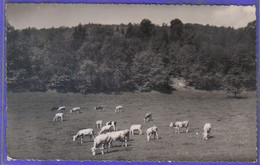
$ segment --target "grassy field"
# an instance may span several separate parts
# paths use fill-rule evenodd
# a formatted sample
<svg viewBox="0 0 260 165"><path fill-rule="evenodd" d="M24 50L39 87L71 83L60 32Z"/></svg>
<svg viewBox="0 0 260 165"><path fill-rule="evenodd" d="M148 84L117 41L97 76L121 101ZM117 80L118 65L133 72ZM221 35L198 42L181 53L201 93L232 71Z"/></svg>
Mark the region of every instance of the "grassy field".
<svg viewBox="0 0 260 165"><path fill-rule="evenodd" d="M15 159L27 159L50 160L58 159L69 160L115 160L182 161L256 161L256 92L250 92L244 93L242 99L236 99L229 97L223 92L210 92L191 90L183 90L181 91L175 91L171 94L163 94L155 92L145 93L99 94L91 94L87 95L75 94L61 94L53 92L39 93L8 93L7 98L8 107L7 112L7 152L9 156ZM93 141L89 142L89 138L85 138L84 143L80 145L80 140L73 142L71 137L76 134L78 130L85 128L93 128L94 122L100 119L105 122L112 120L118 121L118 129L129 129L131 124L142 124L144 134L149 126L157 125L159 129L159 140L146 141L146 134L130 136L129 147L121 148L119 141L114 143L115 146L103 155L98 154L93 157L90 149L93 145ZM75 114L65 113L65 122L52 122L55 112L50 111L53 106L66 106L68 111L71 107L77 106L81 106L81 113ZM169 126L170 122L179 120L189 120L190 124L190 132L186 134L184 130L179 134L174 134L172 129ZM209 121L212 125L211 139L207 140L202 139L202 134L203 125ZM143 116L148 112L152 112L154 120L147 123L143 123ZM97 112L93 110L93 106L104 105L106 110L105 112ZM114 113L115 106L123 104L125 111L121 113ZM96 134L100 129L95 129Z"/></svg>

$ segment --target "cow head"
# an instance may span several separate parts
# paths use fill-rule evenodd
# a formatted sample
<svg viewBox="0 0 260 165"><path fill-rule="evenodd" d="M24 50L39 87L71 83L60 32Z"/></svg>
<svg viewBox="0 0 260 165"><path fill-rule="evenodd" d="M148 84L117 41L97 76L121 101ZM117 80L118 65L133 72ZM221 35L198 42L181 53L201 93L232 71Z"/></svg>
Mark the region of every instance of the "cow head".
<svg viewBox="0 0 260 165"><path fill-rule="evenodd" d="M92 147L91 149L93 156L97 153L95 152L96 150L96 148Z"/></svg>
<svg viewBox="0 0 260 165"><path fill-rule="evenodd" d="M75 134L73 137L73 141L75 141L77 137Z"/></svg>

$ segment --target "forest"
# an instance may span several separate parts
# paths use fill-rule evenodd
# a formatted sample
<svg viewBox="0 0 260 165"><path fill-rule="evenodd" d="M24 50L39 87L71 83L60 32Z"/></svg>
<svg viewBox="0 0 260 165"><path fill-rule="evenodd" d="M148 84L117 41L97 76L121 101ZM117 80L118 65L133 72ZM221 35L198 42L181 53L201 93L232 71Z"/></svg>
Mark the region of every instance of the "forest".
<svg viewBox="0 0 260 165"><path fill-rule="evenodd" d="M185 80L187 85L202 90L224 90L234 93L235 96L244 90L256 90L256 21L251 22L245 27L237 29L230 27L220 27L187 23L186 25L180 19L173 19L169 25L165 23L159 26L154 24L148 19L144 19L138 24L125 24L115 25L87 24L83 25L80 23L74 27L64 27L44 29L29 28L20 30L15 28L7 22L7 50L6 54L7 64L7 90L15 92L56 90L58 92L72 92L86 94L90 93L134 91L147 92L154 90L165 93L170 93L174 90L172 86L172 78L181 78Z"/></svg>

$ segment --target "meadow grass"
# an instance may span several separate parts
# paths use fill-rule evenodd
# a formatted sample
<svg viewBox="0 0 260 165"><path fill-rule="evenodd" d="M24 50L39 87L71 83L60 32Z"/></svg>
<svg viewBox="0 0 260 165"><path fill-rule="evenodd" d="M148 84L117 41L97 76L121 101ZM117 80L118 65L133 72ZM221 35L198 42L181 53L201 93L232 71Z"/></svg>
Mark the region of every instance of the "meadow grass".
<svg viewBox="0 0 260 165"><path fill-rule="evenodd" d="M183 90L181 91L175 91L171 94L164 94L156 92L142 93L98 94L91 94L85 95L70 93L67 94L50 91L44 93L40 92L34 92L16 93L8 92L7 97L7 152L9 156L15 159L26 159L49 160L59 159L68 160L124 160L129 161L133 160L164 161L256 161L256 92L247 92L243 94L243 98L237 99L230 97L222 91L217 91L211 92L192 90ZM96 119L105 122L111 120L118 121L118 129L129 129L132 124L142 124L143 130L143 135L138 135L130 136L129 146L124 148L120 147L119 141L114 143L115 147L110 149L108 154L92 156L90 148L94 145L87 137L82 145L79 140L73 143L72 136L76 134L78 130L86 128L93 128ZM186 135L185 129L179 134L174 134L174 130L169 127L170 123L178 120L189 120L190 124L190 131ZM56 106L66 106L65 118L65 122L53 122L52 120L55 113L50 109ZM159 130L159 140L154 140L146 141L146 129L154 125L158 126ZM202 133L203 125L209 121L212 125L211 138L208 140L202 140ZM153 121L144 123L143 118L147 112L153 113ZM81 113L70 114L69 110L76 106L81 106ZM124 105L124 112L115 114L114 110L117 105ZM105 105L105 112L96 112L93 107L99 105ZM99 129L94 128L95 134L97 134Z"/></svg>

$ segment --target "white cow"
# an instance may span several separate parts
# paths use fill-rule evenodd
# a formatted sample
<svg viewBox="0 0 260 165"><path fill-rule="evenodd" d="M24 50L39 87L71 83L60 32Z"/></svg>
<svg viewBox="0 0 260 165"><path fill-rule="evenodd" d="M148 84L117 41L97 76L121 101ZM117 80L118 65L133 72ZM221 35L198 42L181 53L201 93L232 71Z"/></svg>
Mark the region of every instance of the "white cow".
<svg viewBox="0 0 260 165"><path fill-rule="evenodd" d="M97 138L94 139L94 143L92 148L91 149L93 155L96 155L96 150L99 146L102 154L103 156L104 152L105 151L103 151L106 146L107 148L107 153L108 151L108 147L110 140L111 142L111 137L107 134L101 134L95 137Z"/></svg>
<svg viewBox="0 0 260 165"><path fill-rule="evenodd" d="M70 110L70 113L76 112L77 113L81 112L80 111L80 107L74 107L74 108Z"/></svg>
<svg viewBox="0 0 260 165"><path fill-rule="evenodd" d="M115 112L123 112L123 106L121 105L117 106L116 105Z"/></svg>
<svg viewBox="0 0 260 165"><path fill-rule="evenodd" d="M139 125L132 125L130 128L130 132L133 136L134 134L135 129L136 130L139 131L139 135L142 135L142 128L141 124L137 124Z"/></svg>
<svg viewBox="0 0 260 165"><path fill-rule="evenodd" d="M127 142L129 138L130 131L127 129L125 130L113 132L108 132L107 135L111 137L111 139L109 143L109 149L112 145L112 141L118 141L122 142L122 147L125 146L125 147L127 146Z"/></svg>
<svg viewBox="0 0 260 165"><path fill-rule="evenodd" d="M188 121L178 121L174 123L172 122L170 123L170 127L174 127L175 129L175 133L180 133L180 128L186 128L186 133L188 133L188 129L189 123Z"/></svg>
<svg viewBox="0 0 260 165"><path fill-rule="evenodd" d="M157 140L158 140L158 127L154 126L149 128L148 128L146 132L147 134L147 140L148 142L153 134L155 139L156 136Z"/></svg>
<svg viewBox="0 0 260 165"><path fill-rule="evenodd" d="M206 140L209 138L209 134L211 129L211 124L210 123L207 123L204 125L203 132L204 130L203 135L203 139L207 139Z"/></svg>
<svg viewBox="0 0 260 165"><path fill-rule="evenodd" d="M94 110L98 111L101 112L99 111L104 111L105 110L104 106L101 105L99 106L94 107Z"/></svg>
<svg viewBox="0 0 260 165"><path fill-rule="evenodd" d="M73 141L74 141L79 138L81 138L81 145L83 142L83 136L89 136L90 138L91 140L91 138L94 139L94 130L91 128L87 128L89 129L83 129L79 131L78 132L77 134L73 136Z"/></svg>
<svg viewBox="0 0 260 165"><path fill-rule="evenodd" d="M113 128L113 126L111 125L105 125L107 126L103 126L100 131L99 134L106 133L107 132L111 132Z"/></svg>
<svg viewBox="0 0 260 165"><path fill-rule="evenodd" d="M65 111L65 106L62 106L58 108L57 111L57 112L64 111Z"/></svg>
<svg viewBox="0 0 260 165"><path fill-rule="evenodd" d="M148 121L152 120L152 114L150 113L148 113L145 115L144 122L148 122Z"/></svg>
<svg viewBox="0 0 260 165"><path fill-rule="evenodd" d="M62 123L63 119L63 113L56 113L53 119L53 121L58 121L59 118Z"/></svg>
<svg viewBox="0 0 260 165"><path fill-rule="evenodd" d="M101 128L103 125L103 121L101 120L97 120L95 124L96 129L97 128Z"/></svg>
<svg viewBox="0 0 260 165"><path fill-rule="evenodd" d="M105 125L112 125L115 132L117 129L117 122L115 121L109 121L105 123L107 124Z"/></svg>

